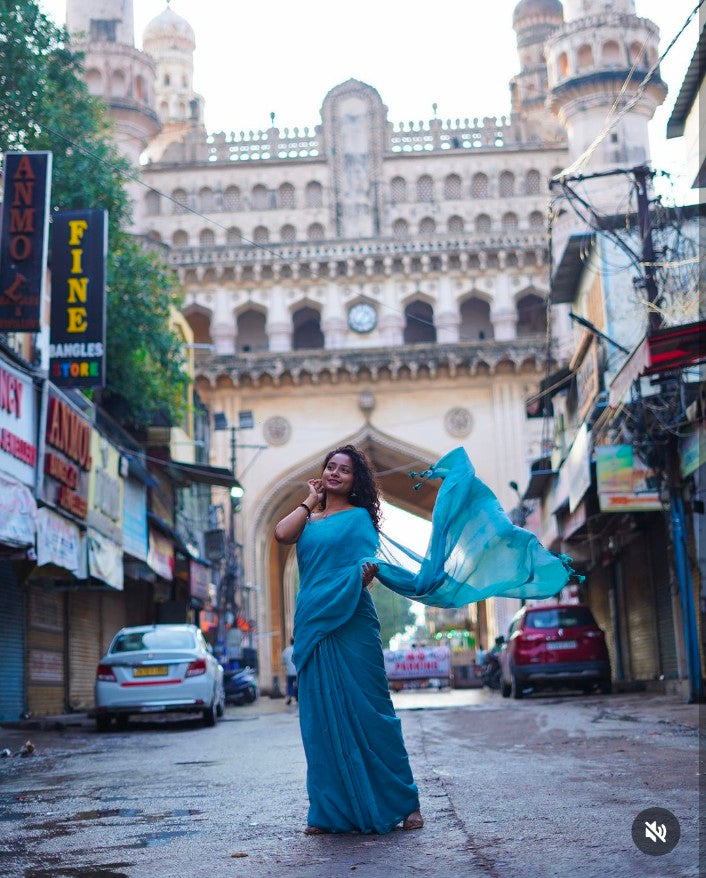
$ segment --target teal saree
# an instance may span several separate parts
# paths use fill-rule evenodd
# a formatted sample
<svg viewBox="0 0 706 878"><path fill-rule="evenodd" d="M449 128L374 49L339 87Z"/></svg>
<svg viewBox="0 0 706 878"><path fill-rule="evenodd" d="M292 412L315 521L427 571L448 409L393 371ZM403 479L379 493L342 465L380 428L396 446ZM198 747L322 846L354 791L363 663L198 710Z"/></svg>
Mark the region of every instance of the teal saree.
<svg viewBox="0 0 706 878"><path fill-rule="evenodd" d="M380 556L385 549L366 509L354 508L307 524L297 544L300 584L294 617L294 662L297 668L300 725L307 762L307 787L310 803L308 824L333 832L387 833L419 806L418 795L385 675L379 625L370 594L362 586L362 565L367 559L379 564L378 581L400 594L431 606L456 607L491 596L535 598L553 596L568 582L571 571L565 560L546 551L532 534L511 524L491 490L478 479L463 448L456 448L421 477L443 479L432 514L432 535L424 558L394 543L417 563L414 572Z"/></svg>

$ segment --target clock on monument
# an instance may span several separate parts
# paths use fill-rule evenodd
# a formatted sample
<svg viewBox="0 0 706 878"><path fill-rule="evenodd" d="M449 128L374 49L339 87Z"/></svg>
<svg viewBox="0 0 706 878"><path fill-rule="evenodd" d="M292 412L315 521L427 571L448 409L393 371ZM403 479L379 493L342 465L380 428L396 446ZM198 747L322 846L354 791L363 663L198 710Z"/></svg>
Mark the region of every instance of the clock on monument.
<svg viewBox="0 0 706 878"><path fill-rule="evenodd" d="M374 307L370 304L363 302L355 305L348 311L348 324L351 329L358 333L366 333L371 331L377 326L377 313Z"/></svg>

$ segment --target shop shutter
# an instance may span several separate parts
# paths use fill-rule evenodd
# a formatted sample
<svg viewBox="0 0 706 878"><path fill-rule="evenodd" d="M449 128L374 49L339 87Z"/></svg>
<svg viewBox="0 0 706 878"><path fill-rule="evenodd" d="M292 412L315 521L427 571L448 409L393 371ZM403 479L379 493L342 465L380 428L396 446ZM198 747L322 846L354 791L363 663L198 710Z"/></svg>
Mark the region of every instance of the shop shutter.
<svg viewBox="0 0 706 878"><path fill-rule="evenodd" d="M101 655L105 654L113 637L121 628L126 627L126 609L125 592L104 592L101 596Z"/></svg>
<svg viewBox="0 0 706 878"><path fill-rule="evenodd" d="M14 565L8 561L0 561L0 663L3 673L3 682L0 688L0 720L18 720L25 709L24 698L24 630L25 624L23 594L15 574Z"/></svg>
<svg viewBox="0 0 706 878"><path fill-rule="evenodd" d="M65 593L47 590L41 585L27 586L27 651L26 674L27 703L30 714L36 716L62 714L65 710L65 687L64 634Z"/></svg>
<svg viewBox="0 0 706 878"><path fill-rule="evenodd" d="M636 680L648 680L655 679L659 676L657 632L654 595L652 583L652 572L649 568L649 549L647 535L643 533L625 548L621 560L624 588L624 611L627 627L629 646L629 659L632 678Z"/></svg>
<svg viewBox="0 0 706 878"><path fill-rule="evenodd" d="M610 605L610 567L597 567L590 571L587 580L587 587L588 595L587 602L594 616L599 627L603 630L611 662L611 669L614 677L616 671L615 644Z"/></svg>
<svg viewBox="0 0 706 878"><path fill-rule="evenodd" d="M653 516L653 524L649 534L651 553L652 580L654 585L660 672L666 679L676 679L678 675L677 653L668 555L666 548L668 544L668 537L663 516Z"/></svg>
<svg viewBox="0 0 706 878"><path fill-rule="evenodd" d="M100 593L82 590L68 593L69 609L68 615L69 631L68 641L69 679L69 706L71 710L84 711L94 707L94 692L96 668L101 656L100 619Z"/></svg>

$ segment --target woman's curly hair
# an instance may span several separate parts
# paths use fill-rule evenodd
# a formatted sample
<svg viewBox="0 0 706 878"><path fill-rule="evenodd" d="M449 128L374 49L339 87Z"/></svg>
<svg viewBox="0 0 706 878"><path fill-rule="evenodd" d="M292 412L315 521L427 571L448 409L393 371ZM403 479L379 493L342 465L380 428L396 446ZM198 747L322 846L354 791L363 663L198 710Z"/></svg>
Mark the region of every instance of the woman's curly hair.
<svg viewBox="0 0 706 878"><path fill-rule="evenodd" d="M345 454L350 458L353 464L353 484L348 499L353 506L359 506L367 509L375 527L379 532L381 524L380 488L369 461L364 453L352 445L345 445L330 451L326 456L322 468L322 473L331 458L337 454ZM326 507L326 497L324 496L322 507Z"/></svg>

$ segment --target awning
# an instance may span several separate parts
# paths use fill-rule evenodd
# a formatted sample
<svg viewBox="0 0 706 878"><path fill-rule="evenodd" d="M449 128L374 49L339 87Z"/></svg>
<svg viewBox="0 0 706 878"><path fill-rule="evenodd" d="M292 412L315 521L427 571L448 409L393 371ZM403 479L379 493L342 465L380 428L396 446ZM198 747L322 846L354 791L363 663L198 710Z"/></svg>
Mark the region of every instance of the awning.
<svg viewBox="0 0 706 878"><path fill-rule="evenodd" d="M175 481L180 481L184 484L196 483L231 488L238 484L237 480L229 469L200 463L189 463L170 461L166 464L169 473Z"/></svg>
<svg viewBox="0 0 706 878"><path fill-rule="evenodd" d="M701 345L706 329L706 320L693 323L660 329L644 337L635 348L611 382L609 402L612 407L616 407L622 402L629 402L630 389L634 381L644 376L657 374L694 365L704 360L704 352Z"/></svg>
<svg viewBox="0 0 706 878"><path fill-rule="evenodd" d="M553 415L553 409L551 405L551 398L565 388L572 378L574 373L568 366L564 366L552 373L540 382L539 391L528 397L525 403L526 416L530 418L545 417Z"/></svg>
<svg viewBox="0 0 706 878"><path fill-rule="evenodd" d="M530 480L523 496L523 500L537 499L541 499L545 492L547 486L556 473L551 467L551 460L548 456L536 460L532 463L531 468Z"/></svg>
<svg viewBox="0 0 706 878"><path fill-rule="evenodd" d="M147 468L138 455L126 453L124 455L128 462L128 475L135 480L147 487L157 487L160 483L149 472Z"/></svg>
<svg viewBox="0 0 706 878"><path fill-rule="evenodd" d="M591 231L590 233L583 233L573 234L569 237L560 262L551 280L551 300L553 304L564 304L573 302L584 270L587 255L595 243L595 232Z"/></svg>
<svg viewBox="0 0 706 878"><path fill-rule="evenodd" d="M184 541L174 529L173 527L150 511L147 514L148 523L167 538L173 542L175 549L188 558L192 558L192 554Z"/></svg>

